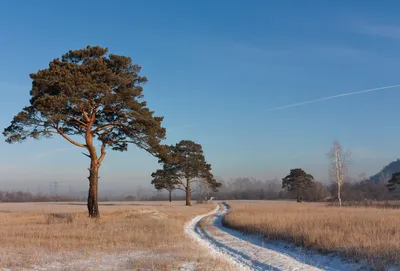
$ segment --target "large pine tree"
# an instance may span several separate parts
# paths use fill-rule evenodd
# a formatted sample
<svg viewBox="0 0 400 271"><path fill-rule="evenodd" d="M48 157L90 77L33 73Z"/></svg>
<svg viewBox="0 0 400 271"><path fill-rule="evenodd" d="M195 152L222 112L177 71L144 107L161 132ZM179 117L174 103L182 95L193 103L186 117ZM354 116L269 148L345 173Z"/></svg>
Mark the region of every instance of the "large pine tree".
<svg viewBox="0 0 400 271"><path fill-rule="evenodd" d="M141 67L132 63L132 58L113 54L109 54L106 48L87 46L86 48L69 52L63 55L61 59L57 58L50 62L49 67L30 75L32 82L30 105L25 107L13 119L10 126L5 129L4 134L8 143L21 142L28 138L47 138L57 134L76 146L86 150L90 159L89 176L88 211L90 217L99 217L98 202L98 187L99 169L106 154L106 148L118 151L126 151L130 142L156 156L160 156L165 148L159 143L165 136L166 131L161 125L163 118L154 116L143 99L143 83L147 82L147 78L139 75ZM96 150L94 139L100 143L100 152Z"/></svg>

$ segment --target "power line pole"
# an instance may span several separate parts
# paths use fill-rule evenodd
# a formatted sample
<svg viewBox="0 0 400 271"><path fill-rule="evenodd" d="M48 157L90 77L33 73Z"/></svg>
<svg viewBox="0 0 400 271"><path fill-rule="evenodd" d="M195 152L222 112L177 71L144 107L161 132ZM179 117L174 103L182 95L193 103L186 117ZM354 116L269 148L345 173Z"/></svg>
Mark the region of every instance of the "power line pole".
<svg viewBox="0 0 400 271"><path fill-rule="evenodd" d="M57 181L53 181L55 182L51 182L50 185L50 192L58 201L58 194L59 182Z"/></svg>
<svg viewBox="0 0 400 271"><path fill-rule="evenodd" d="M41 192L41 187L40 183L37 187L37 194L40 195L41 195L42 191Z"/></svg>

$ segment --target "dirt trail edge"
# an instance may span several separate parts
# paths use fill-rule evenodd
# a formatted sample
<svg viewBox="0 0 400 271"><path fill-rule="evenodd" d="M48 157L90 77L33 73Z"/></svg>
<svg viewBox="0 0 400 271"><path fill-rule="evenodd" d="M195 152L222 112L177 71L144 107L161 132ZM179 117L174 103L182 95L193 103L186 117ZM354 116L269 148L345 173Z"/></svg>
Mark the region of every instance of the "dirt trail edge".
<svg viewBox="0 0 400 271"><path fill-rule="evenodd" d="M208 249L212 254L226 259L237 267L237 270L263 270L286 271L306 271L327 270L332 271L341 270L368 270L365 264L355 264L344 261L338 257L321 254L314 252L285 243L275 241L267 243L260 235L247 234L222 226L222 219L230 207L225 203L218 203L217 209L207 214L198 216L189 221L185 226L185 231L188 236L198 242L202 246Z"/></svg>

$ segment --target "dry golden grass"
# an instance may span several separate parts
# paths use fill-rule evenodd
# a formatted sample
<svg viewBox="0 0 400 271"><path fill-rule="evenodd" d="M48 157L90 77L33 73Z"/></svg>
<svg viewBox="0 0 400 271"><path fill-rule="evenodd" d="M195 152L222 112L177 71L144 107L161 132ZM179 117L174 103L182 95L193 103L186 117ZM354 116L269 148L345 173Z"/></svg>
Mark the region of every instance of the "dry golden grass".
<svg viewBox="0 0 400 271"><path fill-rule="evenodd" d="M205 213L215 208L215 204L196 204L192 207L185 207L183 202L132 202L128 203L109 203L100 207L102 217L98 220L87 218L86 205L73 203L48 203L0 204L0 267L8 267L14 269L39 266L48 266L49 271L54 268L53 262L61 263L62 270L69 270L65 265L69 265L70 271L77 268L70 263L79 260L79 270L93 270L93 259L112 261L117 257L122 258L113 265L118 270L125 268L129 270L166 270L179 269L179 266L186 262L196 263L198 269L205 270L219 269L226 270L225 263L210 257L205 250L200 248L185 236L183 229L184 224L191 218L197 215Z"/></svg>
<svg viewBox="0 0 400 271"><path fill-rule="evenodd" d="M324 204L318 203L304 203L268 201L248 202L234 202L229 202L231 209L224 219L225 225L250 233L262 233L266 238L286 240L305 247L316 249L323 252L337 252L344 256L357 260L366 260L377 268L386 264L400 264L400 210L389 209L340 207L328 207Z"/></svg>

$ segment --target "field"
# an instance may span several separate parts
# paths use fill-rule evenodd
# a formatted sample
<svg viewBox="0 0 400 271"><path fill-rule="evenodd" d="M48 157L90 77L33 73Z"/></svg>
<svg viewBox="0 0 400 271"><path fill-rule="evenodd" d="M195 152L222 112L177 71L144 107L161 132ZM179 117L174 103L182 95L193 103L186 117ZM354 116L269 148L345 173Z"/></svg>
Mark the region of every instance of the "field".
<svg viewBox="0 0 400 271"><path fill-rule="evenodd" d="M0 269L22 270L26 268L43 268L40 270L98 270L99 268L109 270L183 270L187 269L204 270L229 270L229 266L223 260L212 257L203 249L184 235L183 226L189 219L197 215L205 213L215 208L215 204L196 204L192 207L185 207L183 202L109 202L100 204L101 218L97 220L88 218L85 203L0 203Z"/></svg>
<svg viewBox="0 0 400 271"><path fill-rule="evenodd" d="M0 269L23 270L27 269L44 270L235 270L225 259L215 257L204 248L186 236L183 229L185 223L195 216L206 213L215 208L216 204L196 204L192 207L185 207L183 202L109 202L100 204L101 216L99 220L87 218L85 203L0 203ZM365 260L377 270L384 270L385 265L400 264L400 209L367 207L344 207L328 206L324 203L298 203L287 201L227 201L231 208L223 220L224 225L249 233L262 233L266 238L286 241L322 252L333 252L356 261Z"/></svg>
<svg viewBox="0 0 400 271"><path fill-rule="evenodd" d="M329 207L321 203L301 203L277 201L231 201L227 203L232 207L224 219L224 225L250 233L261 233L267 238L273 239L286 240L305 247L315 249L322 252L334 252L354 260L366 260L378 270L382 270L388 264L400 264L400 209L391 209L356 207Z"/></svg>

